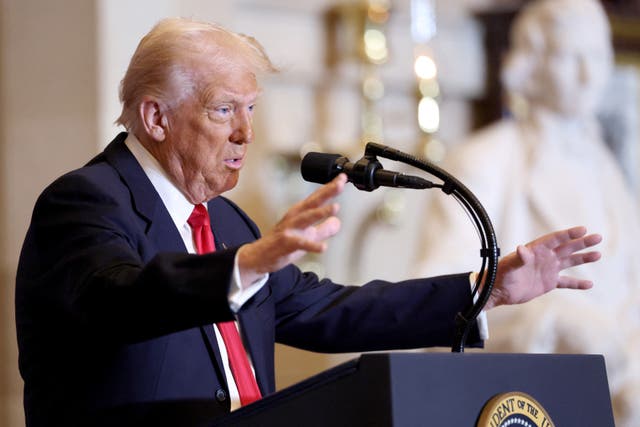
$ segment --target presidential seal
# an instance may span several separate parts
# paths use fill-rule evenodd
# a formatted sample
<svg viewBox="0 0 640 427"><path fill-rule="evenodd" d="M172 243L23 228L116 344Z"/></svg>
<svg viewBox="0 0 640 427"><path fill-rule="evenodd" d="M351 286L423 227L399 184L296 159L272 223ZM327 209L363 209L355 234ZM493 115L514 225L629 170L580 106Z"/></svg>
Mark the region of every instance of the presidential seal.
<svg viewBox="0 0 640 427"><path fill-rule="evenodd" d="M521 392L507 392L495 396L486 403L481 413L476 427L554 427L554 424L545 409L533 398L529 395Z"/></svg>

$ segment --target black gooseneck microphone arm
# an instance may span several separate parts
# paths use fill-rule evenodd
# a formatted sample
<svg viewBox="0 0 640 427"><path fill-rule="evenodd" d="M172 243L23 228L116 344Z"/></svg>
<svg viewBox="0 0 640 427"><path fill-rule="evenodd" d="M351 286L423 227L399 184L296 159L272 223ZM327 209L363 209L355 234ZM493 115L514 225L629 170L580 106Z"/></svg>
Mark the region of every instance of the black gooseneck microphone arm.
<svg viewBox="0 0 640 427"><path fill-rule="evenodd" d="M493 226L484 208L472 192L457 179L441 168L425 160L420 159L387 146L369 142L365 149L365 156L378 156L416 167L442 180L442 185L437 184L433 186L441 188L444 193L451 195L461 203L474 223L479 235L481 244L480 254L482 259L482 263L473 288L474 299L484 278L484 285L475 302L463 313L458 313L455 320L456 328L451 352L464 353L464 346L468 335L474 322L489 299L496 278L498 259L500 254Z"/></svg>

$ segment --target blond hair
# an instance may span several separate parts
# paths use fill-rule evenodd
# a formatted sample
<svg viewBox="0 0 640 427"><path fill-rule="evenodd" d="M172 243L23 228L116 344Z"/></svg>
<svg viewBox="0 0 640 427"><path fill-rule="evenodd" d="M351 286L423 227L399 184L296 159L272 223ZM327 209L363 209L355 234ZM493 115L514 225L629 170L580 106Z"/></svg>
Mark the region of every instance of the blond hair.
<svg viewBox="0 0 640 427"><path fill-rule="evenodd" d="M252 37L230 31L216 24L201 22L180 18L169 18L161 21L141 40L132 58L120 86L120 100L122 104L122 111L116 122L131 131L135 129L139 121L137 109L144 96L151 96L164 103L167 108L174 108L189 97L202 95L204 88L203 76L197 74L194 65L203 61L213 62L213 72L222 67L245 67L255 73L277 71L261 45Z"/></svg>

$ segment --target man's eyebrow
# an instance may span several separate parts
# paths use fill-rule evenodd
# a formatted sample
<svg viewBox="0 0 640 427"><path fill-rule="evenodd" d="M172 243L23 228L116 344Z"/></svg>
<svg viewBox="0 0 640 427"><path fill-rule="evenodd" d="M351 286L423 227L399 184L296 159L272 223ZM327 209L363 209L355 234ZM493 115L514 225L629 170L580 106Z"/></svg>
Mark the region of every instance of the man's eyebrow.
<svg viewBox="0 0 640 427"><path fill-rule="evenodd" d="M210 99L209 104L222 103L231 103L235 104L242 103L255 103L260 96L262 91L246 96L241 96L228 92L219 93L218 95L214 96Z"/></svg>

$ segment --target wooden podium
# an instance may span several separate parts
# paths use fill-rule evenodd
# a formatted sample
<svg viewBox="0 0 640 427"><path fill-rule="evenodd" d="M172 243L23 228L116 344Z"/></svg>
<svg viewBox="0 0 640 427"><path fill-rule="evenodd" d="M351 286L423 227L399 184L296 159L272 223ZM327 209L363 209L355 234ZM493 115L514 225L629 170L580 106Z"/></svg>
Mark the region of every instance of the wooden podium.
<svg viewBox="0 0 640 427"><path fill-rule="evenodd" d="M303 426L314 427L362 426L475 427L484 407L494 396L509 392L521 392L531 397L542 406L556 427L582 427L587 426L614 427L607 377L603 357L598 355L544 355L522 354L458 353L393 353L389 354L367 354L310 378L245 407L215 422L211 426ZM498 410L501 415L484 416L489 427L501 427L510 414L508 404ZM531 418L540 413L535 409L529 409ZM540 418L536 422L545 427L550 425ZM510 423L515 426L526 424Z"/></svg>

